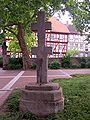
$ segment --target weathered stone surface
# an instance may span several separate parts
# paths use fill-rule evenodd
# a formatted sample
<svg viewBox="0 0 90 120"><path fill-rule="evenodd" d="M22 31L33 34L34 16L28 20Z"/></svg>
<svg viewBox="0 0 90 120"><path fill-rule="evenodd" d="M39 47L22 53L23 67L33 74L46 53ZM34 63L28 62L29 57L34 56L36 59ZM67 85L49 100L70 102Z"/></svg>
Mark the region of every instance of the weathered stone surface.
<svg viewBox="0 0 90 120"><path fill-rule="evenodd" d="M47 100L54 101L61 99L62 95L63 97L62 93L62 89L61 88L57 90L45 91L39 90L41 91L37 90L39 91L35 90L21 90L23 91L23 95L22 98L27 100L31 100L29 99L36 101L45 100L43 101Z"/></svg>
<svg viewBox="0 0 90 120"><path fill-rule="evenodd" d="M28 111L39 116L42 116L51 114L56 112L61 111L64 109L64 98L62 92L62 90L59 86L58 90L57 87L56 88L54 87L54 90L50 88L49 87L54 86L57 86L55 85L54 84L54 83L52 84L51 82L51 86L50 85L49 83L49 86L46 83L46 85L44 84L42 89L41 88L39 84L37 88L37 84L36 86L36 90L35 87L35 85L32 85L31 90L23 89L22 97L20 105L20 110L23 111ZM44 87L46 88L44 89L43 89ZM46 87L47 86L47 89Z"/></svg>
<svg viewBox="0 0 90 120"><path fill-rule="evenodd" d="M45 31L47 30L51 30L51 23L49 22L45 22L45 15L44 11L40 11L39 13L38 11L38 16L37 23L35 23L31 24L31 30L33 31L37 31L38 37L38 47L36 47L32 48L32 54L37 55L37 83L41 84L46 83L47 83L47 76L48 62L48 57L47 59L48 54L52 54L52 48L50 47L46 47L45 44Z"/></svg>
<svg viewBox="0 0 90 120"><path fill-rule="evenodd" d="M60 87L58 83L54 83L42 84L40 85L36 83L37 84L31 84L31 83L25 86L26 91L27 90L34 90L45 91L58 90Z"/></svg>
<svg viewBox="0 0 90 120"><path fill-rule="evenodd" d="M24 111L28 111L39 116L43 116L58 112L58 111L62 111L64 109L63 100L64 102L63 98L60 100L55 102L47 101L42 102L42 101L37 102L33 101L22 100L22 105L21 103L22 107L23 112Z"/></svg>

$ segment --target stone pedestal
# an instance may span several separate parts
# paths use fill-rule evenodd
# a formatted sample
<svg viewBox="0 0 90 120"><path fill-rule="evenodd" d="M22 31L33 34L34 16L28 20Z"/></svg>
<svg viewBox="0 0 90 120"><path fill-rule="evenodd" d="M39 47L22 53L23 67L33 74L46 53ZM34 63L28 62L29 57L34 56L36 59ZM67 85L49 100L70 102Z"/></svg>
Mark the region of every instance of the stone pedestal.
<svg viewBox="0 0 90 120"><path fill-rule="evenodd" d="M58 86L60 85L56 83L47 83L49 84L44 84L40 85L36 84L30 84L25 87L26 88L22 90L22 95L20 103L20 110L26 112L30 112L36 115L41 116L45 116L50 114L55 113L59 111L62 111L64 108L64 98L62 93L62 89Z"/></svg>

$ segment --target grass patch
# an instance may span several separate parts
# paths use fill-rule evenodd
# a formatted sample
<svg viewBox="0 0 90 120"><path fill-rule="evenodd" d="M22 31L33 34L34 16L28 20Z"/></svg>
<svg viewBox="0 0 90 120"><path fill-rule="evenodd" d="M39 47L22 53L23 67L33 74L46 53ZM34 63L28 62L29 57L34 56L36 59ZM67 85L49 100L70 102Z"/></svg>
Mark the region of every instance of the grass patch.
<svg viewBox="0 0 90 120"><path fill-rule="evenodd" d="M20 98L20 94L21 94L20 90L15 92L11 96L13 95L14 96L9 98L7 103L9 104L6 104L10 106L9 110L9 112L4 113L1 115L0 116L0 120L90 120L90 75L73 75L73 78L65 79L56 79L52 82L56 82L59 83L63 90L64 95L65 99L65 104L64 111L61 113L53 114L45 118L40 118L32 114L28 113L22 113L18 111L18 107ZM15 107L15 102L16 104L16 106ZM11 106L13 106L14 107L10 107ZM16 101L14 102L11 101ZM12 108L11 110L10 108L11 108Z"/></svg>
<svg viewBox="0 0 90 120"><path fill-rule="evenodd" d="M13 92L8 98L6 104L6 110L11 112L15 112L19 111L19 105L21 94L21 90L19 89L17 89L14 91Z"/></svg>

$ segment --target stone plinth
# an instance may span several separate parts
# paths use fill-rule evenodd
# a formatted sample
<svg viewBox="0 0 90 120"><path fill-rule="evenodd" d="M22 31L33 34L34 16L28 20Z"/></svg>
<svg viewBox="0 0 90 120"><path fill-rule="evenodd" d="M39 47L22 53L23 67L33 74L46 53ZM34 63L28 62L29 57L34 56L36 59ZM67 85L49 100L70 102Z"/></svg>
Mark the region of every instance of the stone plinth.
<svg viewBox="0 0 90 120"><path fill-rule="evenodd" d="M30 84L25 87L26 88L22 90L22 95L20 103L20 110L26 112L30 112L39 116L43 116L58 112L58 111L62 111L64 108L64 100L62 92L62 90L59 86L58 84L54 83L47 83L49 84L44 84L40 85L36 84Z"/></svg>

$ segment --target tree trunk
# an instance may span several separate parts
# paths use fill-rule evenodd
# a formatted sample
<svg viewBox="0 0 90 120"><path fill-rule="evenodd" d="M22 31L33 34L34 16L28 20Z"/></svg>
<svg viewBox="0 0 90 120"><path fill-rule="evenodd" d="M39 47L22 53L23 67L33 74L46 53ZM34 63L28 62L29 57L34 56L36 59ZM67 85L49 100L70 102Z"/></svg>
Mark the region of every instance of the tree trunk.
<svg viewBox="0 0 90 120"><path fill-rule="evenodd" d="M29 56L29 52L26 45L24 37L25 33L24 34L24 29L22 24L19 24L18 27L18 35L17 36L21 50L22 54L23 62L23 69L26 70L31 68L31 61Z"/></svg>

